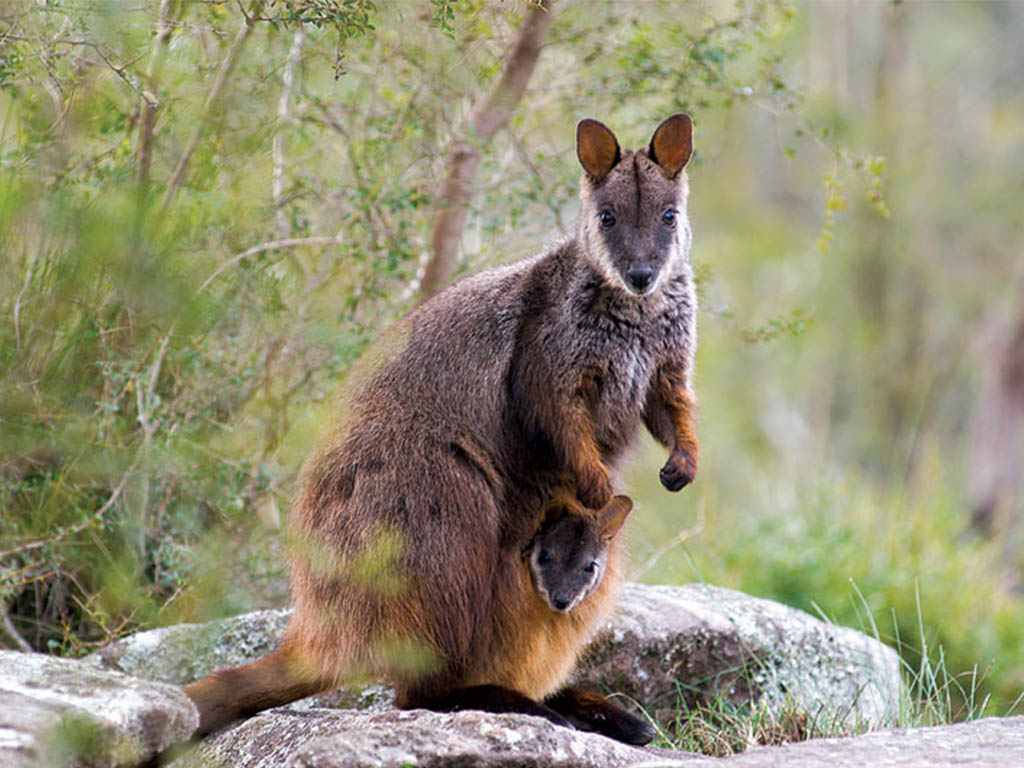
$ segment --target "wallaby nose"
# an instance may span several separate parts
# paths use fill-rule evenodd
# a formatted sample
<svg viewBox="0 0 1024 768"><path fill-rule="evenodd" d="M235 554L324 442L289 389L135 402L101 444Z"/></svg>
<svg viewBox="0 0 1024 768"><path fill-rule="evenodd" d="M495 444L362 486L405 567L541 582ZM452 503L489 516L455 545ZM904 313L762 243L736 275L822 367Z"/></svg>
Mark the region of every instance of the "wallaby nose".
<svg viewBox="0 0 1024 768"><path fill-rule="evenodd" d="M627 280L632 288L638 291L642 291L648 287L652 281L654 276L654 268L649 264L645 264L641 263L630 266L626 274Z"/></svg>
<svg viewBox="0 0 1024 768"><path fill-rule="evenodd" d="M570 599L563 595L555 595L552 599L552 603L554 607L558 610L563 611L567 609L570 603Z"/></svg>

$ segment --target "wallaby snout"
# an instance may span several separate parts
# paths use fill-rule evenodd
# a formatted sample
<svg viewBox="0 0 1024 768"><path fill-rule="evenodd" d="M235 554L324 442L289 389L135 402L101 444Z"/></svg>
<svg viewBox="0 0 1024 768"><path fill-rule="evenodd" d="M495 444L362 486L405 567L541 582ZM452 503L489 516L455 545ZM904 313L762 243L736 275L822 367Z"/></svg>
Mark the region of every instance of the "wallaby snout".
<svg viewBox="0 0 1024 768"><path fill-rule="evenodd" d="M631 289L638 293L643 293L653 282L656 274L653 266L648 263L637 263L632 265L627 269L626 276L627 283Z"/></svg>

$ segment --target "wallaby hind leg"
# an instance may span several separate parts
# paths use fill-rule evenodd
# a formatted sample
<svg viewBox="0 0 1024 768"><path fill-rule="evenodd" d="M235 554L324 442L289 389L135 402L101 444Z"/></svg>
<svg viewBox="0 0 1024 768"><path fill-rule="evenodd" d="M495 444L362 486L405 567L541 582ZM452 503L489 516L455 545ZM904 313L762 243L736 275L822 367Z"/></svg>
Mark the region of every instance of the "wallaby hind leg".
<svg viewBox="0 0 1024 768"><path fill-rule="evenodd" d="M544 704L565 717L575 726L581 730L595 731L609 737L628 744L641 745L649 743L656 735L655 730L645 721L633 715L601 695L574 688L566 688L544 700Z"/></svg>
<svg viewBox="0 0 1024 768"><path fill-rule="evenodd" d="M193 736L198 738L271 707L280 706L317 693L330 687L330 683L313 673L309 667L285 648L242 667L221 669L183 689L196 705L200 715L200 723Z"/></svg>
<svg viewBox="0 0 1024 768"><path fill-rule="evenodd" d="M456 689L440 694L411 694L406 696L400 705L404 709L423 708L435 711L447 712L473 709L496 713L518 713L539 716L557 725L572 728L570 722L551 708L511 689L496 685L479 685Z"/></svg>

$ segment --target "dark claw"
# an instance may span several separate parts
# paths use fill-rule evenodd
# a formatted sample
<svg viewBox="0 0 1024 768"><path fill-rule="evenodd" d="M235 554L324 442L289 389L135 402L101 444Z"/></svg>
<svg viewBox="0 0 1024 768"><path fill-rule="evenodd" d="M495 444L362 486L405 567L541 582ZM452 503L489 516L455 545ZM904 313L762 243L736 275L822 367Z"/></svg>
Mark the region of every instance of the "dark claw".
<svg viewBox="0 0 1024 768"><path fill-rule="evenodd" d="M571 730L575 730L575 728L571 722L560 714L553 711L550 711L539 715L555 725L567 728Z"/></svg>

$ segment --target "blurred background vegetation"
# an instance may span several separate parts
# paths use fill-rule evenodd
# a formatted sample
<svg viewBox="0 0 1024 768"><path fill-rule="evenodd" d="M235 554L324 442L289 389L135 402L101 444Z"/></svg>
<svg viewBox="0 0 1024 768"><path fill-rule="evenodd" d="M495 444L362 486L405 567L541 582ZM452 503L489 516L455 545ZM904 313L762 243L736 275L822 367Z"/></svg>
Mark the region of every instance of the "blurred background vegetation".
<svg viewBox="0 0 1024 768"><path fill-rule="evenodd" d="M642 145L663 116L685 109L695 117L697 153L690 166L691 206L702 306L698 375L703 465L695 486L671 496L656 481L662 451L645 441L626 479L639 508L630 533L637 578L674 584L699 578L781 601L881 635L917 670L923 658L957 676L950 715L1007 714L1024 687L1024 596L1021 589L1024 452L1024 3L596 0L585 4L427 0L7 0L0 16L0 645L75 655L141 627L203 619L287 601L282 529L301 461L321 437L346 370L379 331L449 273L524 257L571 230L577 205L574 125L588 115L608 123L627 147ZM439 261L440 191L466 156L476 157L465 220L454 222L454 261ZM539 13L548 13L535 66L520 94L506 86L517 65L509 57ZM480 121L505 108L507 121Z"/></svg>

